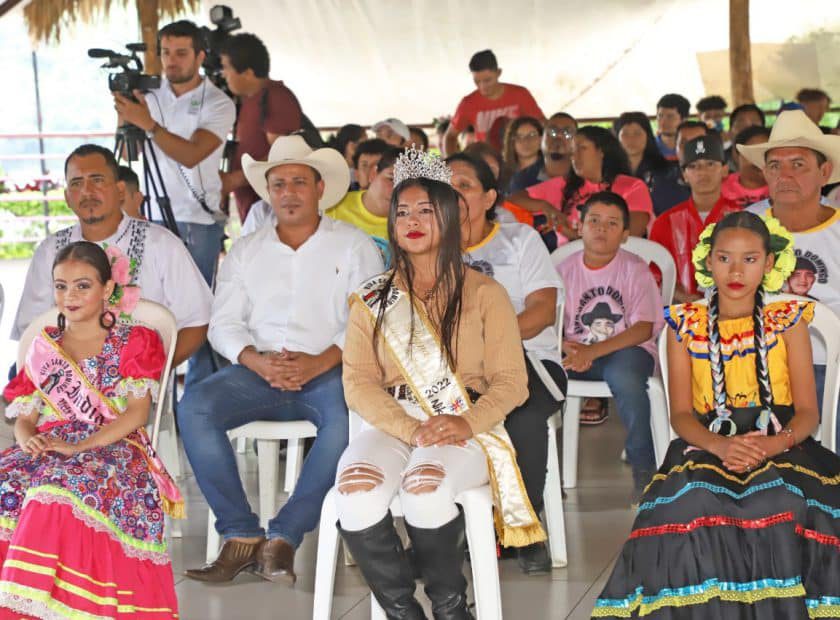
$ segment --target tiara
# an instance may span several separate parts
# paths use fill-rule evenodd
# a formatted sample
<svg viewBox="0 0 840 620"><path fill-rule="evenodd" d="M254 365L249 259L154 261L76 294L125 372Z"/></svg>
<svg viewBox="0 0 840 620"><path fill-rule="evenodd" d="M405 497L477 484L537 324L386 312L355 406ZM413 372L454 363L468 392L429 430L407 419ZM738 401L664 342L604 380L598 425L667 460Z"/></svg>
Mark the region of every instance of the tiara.
<svg viewBox="0 0 840 620"><path fill-rule="evenodd" d="M449 184L451 183L452 171L448 165L440 158L430 153L418 150L413 143L410 147L406 148L405 152L399 155L394 165L394 181L395 186L408 179L424 178Z"/></svg>

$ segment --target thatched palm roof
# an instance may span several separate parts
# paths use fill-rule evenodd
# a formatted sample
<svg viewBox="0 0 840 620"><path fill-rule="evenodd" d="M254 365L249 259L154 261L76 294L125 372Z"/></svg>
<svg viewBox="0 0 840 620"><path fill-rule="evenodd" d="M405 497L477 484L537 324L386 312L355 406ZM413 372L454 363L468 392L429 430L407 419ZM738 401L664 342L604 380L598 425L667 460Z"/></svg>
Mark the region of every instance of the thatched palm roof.
<svg viewBox="0 0 840 620"><path fill-rule="evenodd" d="M118 2L123 5L136 4L143 26L149 26L148 19L144 19L144 15L159 17L174 17L198 8L201 0L31 0L23 9L30 36L36 41L60 41L62 29L73 23L80 21L87 22L98 16L107 15L114 4Z"/></svg>

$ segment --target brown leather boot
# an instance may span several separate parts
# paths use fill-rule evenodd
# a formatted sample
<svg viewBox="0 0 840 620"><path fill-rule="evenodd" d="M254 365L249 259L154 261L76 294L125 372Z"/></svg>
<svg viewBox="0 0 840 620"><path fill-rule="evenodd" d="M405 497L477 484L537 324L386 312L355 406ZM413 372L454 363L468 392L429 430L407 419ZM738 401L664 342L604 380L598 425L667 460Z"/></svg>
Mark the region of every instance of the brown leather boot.
<svg viewBox="0 0 840 620"><path fill-rule="evenodd" d="M211 582L229 582L238 574L244 570L256 565L260 546L266 541L262 540L251 543L232 540L227 540L224 544L216 560L212 563L198 569L190 569L185 571L185 576L198 581Z"/></svg>
<svg viewBox="0 0 840 620"><path fill-rule="evenodd" d="M294 569L294 563L295 549L286 541L279 538L264 541L257 556L258 574L265 579L277 583L285 583L292 586L296 580Z"/></svg>

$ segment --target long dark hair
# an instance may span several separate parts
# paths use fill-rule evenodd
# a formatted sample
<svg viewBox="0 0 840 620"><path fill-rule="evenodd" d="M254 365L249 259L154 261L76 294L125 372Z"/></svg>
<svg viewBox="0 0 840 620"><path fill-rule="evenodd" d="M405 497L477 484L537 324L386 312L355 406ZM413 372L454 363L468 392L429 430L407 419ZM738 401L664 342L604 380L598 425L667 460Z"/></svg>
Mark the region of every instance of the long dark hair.
<svg viewBox="0 0 840 620"><path fill-rule="evenodd" d="M510 171L515 172L518 170L518 157L516 153L515 146L516 133L521 126L530 125L536 129L538 133L542 134L543 126L541 122L536 118L528 116L520 116L509 123L505 130L502 152L504 163Z"/></svg>
<svg viewBox="0 0 840 620"><path fill-rule="evenodd" d="M500 194L497 181L489 165L481 158L466 152L459 152L445 159L445 163L449 164L458 161L462 162L470 166L474 172L485 193L491 190L496 190L496 200L493 206L485 212L486 220L493 221L496 217L496 207L500 199Z"/></svg>
<svg viewBox="0 0 840 620"><path fill-rule="evenodd" d="M437 260L437 277L434 287L439 299L445 299L445 303L435 305L430 317L437 327L446 360L455 369L457 362L457 344L456 339L461 317L463 287L466 271L461 251L460 195L449 184L424 178L403 180L393 191L388 220L388 236L393 268L377 299L378 310L373 333L373 346L377 347L383 323L388 293L396 277L401 277L405 283L411 304L411 334L408 347L412 347L415 321L413 284L414 270L407 253L397 243L395 225L397 208L401 193L411 187L419 187L427 193L430 201L435 207L435 215L440 233L440 242Z"/></svg>
<svg viewBox="0 0 840 620"><path fill-rule="evenodd" d="M642 128L646 135L646 142L639 168L641 170L646 169L653 172L665 170L671 166L661 153L656 143L656 141L649 118L642 112L625 112L614 122L613 129L615 136L618 137L621 130L624 126L633 123L638 125Z"/></svg>
<svg viewBox="0 0 840 620"><path fill-rule="evenodd" d="M86 241L77 241L70 244L59 250L53 262L52 269L61 264L73 260L83 262L93 267L96 271L100 283L105 284L112 276L112 272L110 260L104 250L97 244Z"/></svg>
<svg viewBox="0 0 840 620"><path fill-rule="evenodd" d="M769 375L768 352L764 331L764 299L765 293L763 285L759 285L755 295L753 317L755 364L760 404L763 409L769 411L773 404L773 395ZM725 365L722 358L719 328L719 297L717 287L710 288L709 297L708 324L709 342L709 355L715 403L715 408L719 413L726 406L725 373ZM746 229L758 235L761 239L766 253L771 254L773 245L771 235L765 223L758 215L745 211L729 213L718 222L713 231L709 243L712 252L721 231L729 229Z"/></svg>
<svg viewBox="0 0 840 620"><path fill-rule="evenodd" d="M365 130L360 125L352 124L348 124L341 127L337 133L329 137L326 146L333 148L339 152L344 158L347 145L351 142L358 142L364 139L366 135Z"/></svg>
<svg viewBox="0 0 840 620"><path fill-rule="evenodd" d="M582 136L592 142L603 153L602 170L602 182L607 184L607 189L611 189L612 183L619 174L630 175L629 161L625 151L616 137L608 129L591 125L582 127L577 130L576 136ZM563 193L563 200L564 211L568 212L572 207L576 199L580 199L579 190L584 185L584 180L571 167Z"/></svg>

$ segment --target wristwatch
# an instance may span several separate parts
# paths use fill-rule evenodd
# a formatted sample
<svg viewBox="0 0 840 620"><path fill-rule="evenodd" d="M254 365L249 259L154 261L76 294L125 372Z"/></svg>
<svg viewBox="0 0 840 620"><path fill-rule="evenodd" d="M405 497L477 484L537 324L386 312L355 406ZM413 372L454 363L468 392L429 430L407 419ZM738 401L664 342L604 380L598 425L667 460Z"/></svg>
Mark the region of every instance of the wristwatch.
<svg viewBox="0 0 840 620"><path fill-rule="evenodd" d="M160 127L160 125L155 121L153 127L145 132L147 138L151 139L155 137L154 136L156 132Z"/></svg>

